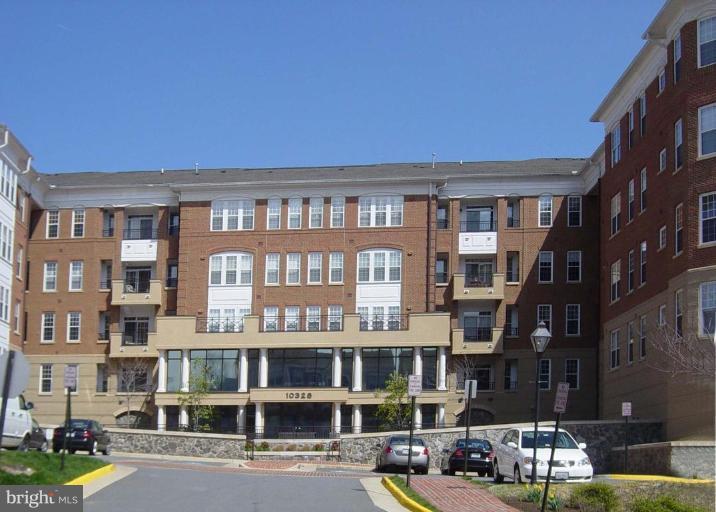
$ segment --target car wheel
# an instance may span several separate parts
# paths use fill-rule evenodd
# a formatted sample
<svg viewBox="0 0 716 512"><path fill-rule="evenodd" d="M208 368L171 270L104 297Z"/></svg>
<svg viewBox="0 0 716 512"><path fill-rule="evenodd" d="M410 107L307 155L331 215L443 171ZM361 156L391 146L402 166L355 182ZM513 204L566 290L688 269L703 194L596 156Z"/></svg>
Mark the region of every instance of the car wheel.
<svg viewBox="0 0 716 512"><path fill-rule="evenodd" d="M44 441L40 447L39 450L40 452L44 452L43 453L48 451L48 445L47 441Z"/></svg>
<svg viewBox="0 0 716 512"><path fill-rule="evenodd" d="M53 447L53 453L59 453L61 450L62 449Z"/></svg>
<svg viewBox="0 0 716 512"><path fill-rule="evenodd" d="M477 473L479 477L485 477L486 473L484 471L480 471Z"/></svg>
<svg viewBox="0 0 716 512"><path fill-rule="evenodd" d="M448 470L444 469L441 469L441 474L444 475L448 475Z"/></svg>
<svg viewBox="0 0 716 512"><path fill-rule="evenodd" d="M503 474L502 476L499 471L499 466L497 460L495 460L494 465L494 474L493 478L495 483L502 483L504 480Z"/></svg>
<svg viewBox="0 0 716 512"><path fill-rule="evenodd" d="M455 476L456 472L456 470L452 468L451 467L448 471L448 474L451 476Z"/></svg>
<svg viewBox="0 0 716 512"><path fill-rule="evenodd" d="M522 483L521 474L520 469L518 465L515 465L513 477L513 482L516 484Z"/></svg>
<svg viewBox="0 0 716 512"><path fill-rule="evenodd" d="M97 451L98 444L96 440L95 440L91 446L89 450L89 455L95 455Z"/></svg>
<svg viewBox="0 0 716 512"><path fill-rule="evenodd" d="M102 453L106 456L111 454L111 449L109 445L107 445L103 451L102 449Z"/></svg>
<svg viewBox="0 0 716 512"><path fill-rule="evenodd" d="M69 449L68 452L69 450L69 454L75 454L76 450L74 449Z"/></svg>
<svg viewBox="0 0 716 512"><path fill-rule="evenodd" d="M28 436L25 436L17 447L17 451L25 452L29 450L29 448L30 440Z"/></svg>

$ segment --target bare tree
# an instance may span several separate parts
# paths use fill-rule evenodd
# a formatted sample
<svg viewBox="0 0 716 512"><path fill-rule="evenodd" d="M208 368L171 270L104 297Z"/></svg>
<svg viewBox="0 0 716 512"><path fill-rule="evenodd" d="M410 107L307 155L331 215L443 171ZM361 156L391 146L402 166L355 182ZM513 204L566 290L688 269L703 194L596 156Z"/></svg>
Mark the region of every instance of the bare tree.
<svg viewBox="0 0 716 512"><path fill-rule="evenodd" d="M465 355L453 356L452 363L452 368L456 375L456 385L459 390L461 388L461 384L464 385L464 381L471 378L474 378L476 370L478 366L478 358L473 355Z"/></svg>
<svg viewBox="0 0 716 512"><path fill-rule="evenodd" d="M655 351L657 357L648 357L648 365L655 370L677 376L695 379L707 379L712 383L716 372L716 347L713 335L706 337L700 337L695 331L678 333L671 325L658 325L653 330L648 347Z"/></svg>
<svg viewBox="0 0 716 512"><path fill-rule="evenodd" d="M153 389L152 371L153 365L148 358L123 358L119 364L118 373L119 393L126 393L127 417L127 427L136 427L138 422L136 418L133 419L131 408L132 398L138 394L143 394L142 403L146 401Z"/></svg>

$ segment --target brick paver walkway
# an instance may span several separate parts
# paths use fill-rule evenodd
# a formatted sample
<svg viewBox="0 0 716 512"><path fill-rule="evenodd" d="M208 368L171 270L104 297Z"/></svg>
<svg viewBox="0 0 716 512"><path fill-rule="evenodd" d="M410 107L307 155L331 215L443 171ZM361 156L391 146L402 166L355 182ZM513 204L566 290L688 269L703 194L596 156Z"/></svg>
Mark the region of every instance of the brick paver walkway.
<svg viewBox="0 0 716 512"><path fill-rule="evenodd" d="M503 503L488 491L480 488L474 484L458 478L424 477L411 477L411 487L443 512L517 512L514 508Z"/></svg>
<svg viewBox="0 0 716 512"><path fill-rule="evenodd" d="M253 461L247 461L243 463L243 466L247 468L256 469L284 470L287 469L292 468L297 465L300 461L271 460L270 460L257 460Z"/></svg>

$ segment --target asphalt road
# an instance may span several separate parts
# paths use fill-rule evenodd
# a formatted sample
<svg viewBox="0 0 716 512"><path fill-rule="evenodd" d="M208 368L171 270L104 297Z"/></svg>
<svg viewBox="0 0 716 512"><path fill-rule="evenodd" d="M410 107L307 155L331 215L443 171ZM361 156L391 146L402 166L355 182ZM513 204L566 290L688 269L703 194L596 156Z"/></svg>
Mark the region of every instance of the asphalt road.
<svg viewBox="0 0 716 512"><path fill-rule="evenodd" d="M258 512L302 511L329 512L381 512L374 505L357 477L309 476L296 476L277 474L233 473L213 471L211 466L201 465L188 469L138 466L137 471L90 496L84 501L84 511L89 512L126 512L130 510L160 512L211 512L215 511Z"/></svg>

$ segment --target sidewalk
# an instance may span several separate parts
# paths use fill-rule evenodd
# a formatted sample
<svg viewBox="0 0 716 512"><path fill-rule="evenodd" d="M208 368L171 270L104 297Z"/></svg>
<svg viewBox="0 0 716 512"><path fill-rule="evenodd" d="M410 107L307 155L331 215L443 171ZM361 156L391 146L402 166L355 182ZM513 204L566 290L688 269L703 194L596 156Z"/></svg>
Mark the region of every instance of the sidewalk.
<svg viewBox="0 0 716 512"><path fill-rule="evenodd" d="M458 478L414 476L411 480L411 487L436 507L443 512L518 512L513 508L506 505L488 491L480 488L476 485Z"/></svg>

